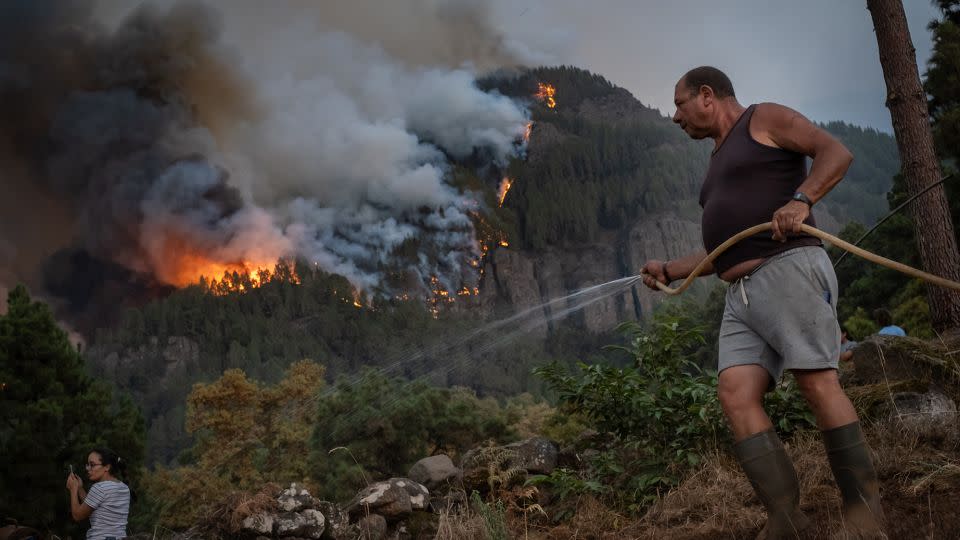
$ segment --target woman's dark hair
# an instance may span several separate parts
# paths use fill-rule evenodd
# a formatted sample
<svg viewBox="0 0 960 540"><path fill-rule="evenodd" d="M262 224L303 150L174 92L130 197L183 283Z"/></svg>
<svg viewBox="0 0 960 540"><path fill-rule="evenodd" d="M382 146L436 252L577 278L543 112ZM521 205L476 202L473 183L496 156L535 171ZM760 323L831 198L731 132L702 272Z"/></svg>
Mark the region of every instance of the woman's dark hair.
<svg viewBox="0 0 960 540"><path fill-rule="evenodd" d="M97 447L90 451L100 456L101 463L105 466L109 465L111 474L124 480L130 492L131 500L134 503L137 499L136 494L130 485L129 479L126 476L126 470L127 462L115 452L105 447Z"/></svg>
<svg viewBox="0 0 960 540"><path fill-rule="evenodd" d="M883 308L877 308L873 313L874 318L877 323L882 327L890 326L893 322L891 313L887 309Z"/></svg>
<svg viewBox="0 0 960 540"><path fill-rule="evenodd" d="M124 476L126 469L126 463L117 453L105 447L99 447L91 450L91 451L100 455L102 465L105 466L109 465L111 474L115 476Z"/></svg>

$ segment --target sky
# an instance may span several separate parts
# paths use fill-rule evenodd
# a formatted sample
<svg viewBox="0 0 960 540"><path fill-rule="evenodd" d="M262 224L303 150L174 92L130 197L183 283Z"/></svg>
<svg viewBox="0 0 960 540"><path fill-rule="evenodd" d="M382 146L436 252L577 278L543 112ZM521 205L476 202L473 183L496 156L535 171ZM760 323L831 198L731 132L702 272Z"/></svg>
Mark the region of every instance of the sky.
<svg viewBox="0 0 960 540"><path fill-rule="evenodd" d="M499 18L508 34L541 36L543 47L554 46L560 62L588 69L629 90L643 103L672 115L673 85L687 69L701 65L714 65L729 74L741 104L774 101L792 107L815 121L839 120L892 133L890 115L884 104L885 88L871 17L864 0L593 0L518 0L511 2L517 15L511 17L502 13ZM929 0L903 0L921 74L925 71L932 44L927 24L940 13Z"/></svg>
<svg viewBox="0 0 960 540"><path fill-rule="evenodd" d="M400 41L424 44L420 14L452 5L467 6L490 17L485 23L528 54L523 56L536 62L573 65L599 74L632 93L643 103L672 116L673 85L687 69L701 65L714 65L729 74L741 104L774 101L792 107L817 122L839 120L892 133L890 115L884 104L885 88L872 22L865 0L577 0L392 0L388 7L371 1L350 9L351 0L281 0L264 9L260 3L207 0L228 17L227 31L242 27L241 39L247 39L279 12L301 11L304 18L337 18L344 9L373 11L347 30L361 34L364 41L382 40L388 51ZM939 14L931 0L903 0L922 77L932 46L927 24ZM137 4L126 0L98 0L114 18ZM464 44L432 44L426 47L453 49ZM176 0L152 0L156 5L172 4ZM411 16L403 17L405 4Z"/></svg>

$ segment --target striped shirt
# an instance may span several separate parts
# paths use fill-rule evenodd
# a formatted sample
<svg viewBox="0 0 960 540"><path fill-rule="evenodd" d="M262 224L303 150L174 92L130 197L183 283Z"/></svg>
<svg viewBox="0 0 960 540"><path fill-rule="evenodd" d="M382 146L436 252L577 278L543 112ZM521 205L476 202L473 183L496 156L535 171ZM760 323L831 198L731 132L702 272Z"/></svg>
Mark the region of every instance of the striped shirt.
<svg viewBox="0 0 960 540"><path fill-rule="evenodd" d="M87 534L87 540L102 540L109 537L122 538L126 536L126 528L129 511L130 499L130 492L128 486L121 482L104 480L92 485L83 502L93 509L90 519L91 527Z"/></svg>

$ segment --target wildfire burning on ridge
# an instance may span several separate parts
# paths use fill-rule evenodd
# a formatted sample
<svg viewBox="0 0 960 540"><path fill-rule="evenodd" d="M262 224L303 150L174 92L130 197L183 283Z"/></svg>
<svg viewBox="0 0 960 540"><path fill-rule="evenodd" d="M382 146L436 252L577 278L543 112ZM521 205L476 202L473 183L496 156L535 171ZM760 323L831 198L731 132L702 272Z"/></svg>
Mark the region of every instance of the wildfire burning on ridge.
<svg viewBox="0 0 960 540"><path fill-rule="evenodd" d="M545 103L547 107L552 109L556 107L556 103L554 96L556 92L555 87L550 84L538 82L538 90L535 97Z"/></svg>
<svg viewBox="0 0 960 540"><path fill-rule="evenodd" d="M502 207L506 196L512 186L512 182L510 178L504 177L501 182L498 189L497 198L499 207Z"/></svg>

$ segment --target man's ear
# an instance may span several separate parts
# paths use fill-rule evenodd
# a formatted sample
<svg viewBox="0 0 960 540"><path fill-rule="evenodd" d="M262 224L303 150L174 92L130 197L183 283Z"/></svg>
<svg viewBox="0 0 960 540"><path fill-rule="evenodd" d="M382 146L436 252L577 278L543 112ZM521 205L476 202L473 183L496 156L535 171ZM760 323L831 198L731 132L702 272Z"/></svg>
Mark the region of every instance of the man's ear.
<svg viewBox="0 0 960 540"><path fill-rule="evenodd" d="M710 86L706 85L701 85L699 89L699 93L703 101L705 106L711 105L715 97L714 91Z"/></svg>

